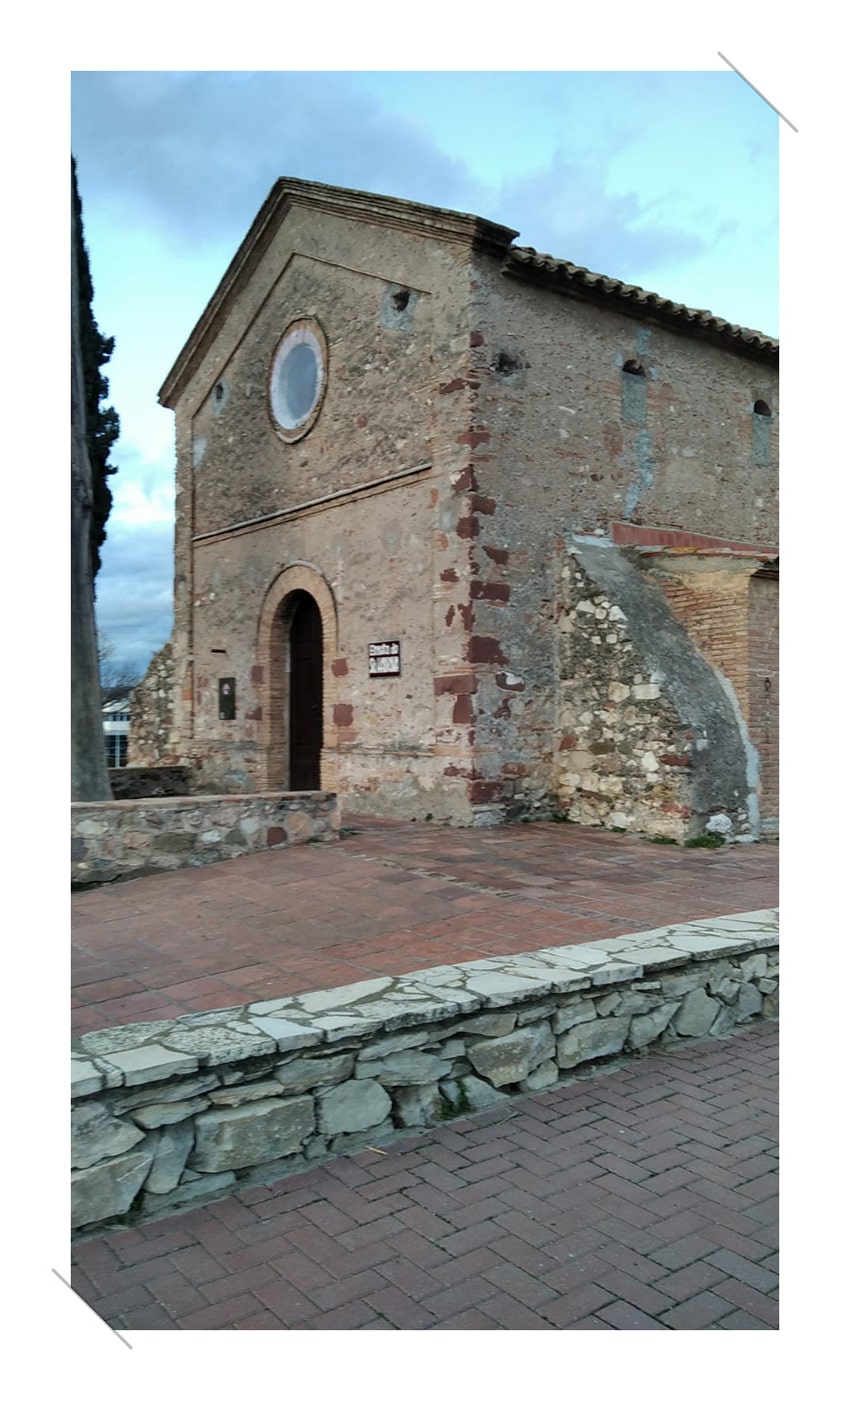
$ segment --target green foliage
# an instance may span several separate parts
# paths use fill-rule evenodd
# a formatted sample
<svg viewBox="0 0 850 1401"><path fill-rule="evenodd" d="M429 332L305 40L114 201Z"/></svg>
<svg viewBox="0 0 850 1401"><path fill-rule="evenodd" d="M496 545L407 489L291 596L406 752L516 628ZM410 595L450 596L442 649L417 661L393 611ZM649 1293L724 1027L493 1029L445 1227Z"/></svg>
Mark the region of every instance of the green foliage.
<svg viewBox="0 0 850 1401"><path fill-rule="evenodd" d="M459 1079L456 1083L458 1098L454 1104L445 1098L440 1110L440 1117L444 1120L449 1120L473 1113L473 1107L469 1099L463 1079Z"/></svg>
<svg viewBox="0 0 850 1401"><path fill-rule="evenodd" d="M705 833L698 836L686 839L682 844L688 848L700 848L715 849L725 845L725 840L723 836L717 833Z"/></svg>
<svg viewBox="0 0 850 1401"><path fill-rule="evenodd" d="M667 836L659 835L655 835L649 838L650 841L655 844L676 845L678 844L675 839Z"/></svg>
<svg viewBox="0 0 850 1401"><path fill-rule="evenodd" d="M100 568L100 549L106 537L105 525L110 513L113 499L108 479L118 469L109 463L109 453L119 435L120 425L117 413L111 406L103 406L109 392L109 382L101 371L113 355L115 339L104 337L100 332L92 310L94 292L88 255L82 232L82 207L77 186L76 165L72 158L74 198L77 212L78 264L80 288L80 338L85 397L86 437L92 475L93 504L90 541L93 580Z"/></svg>

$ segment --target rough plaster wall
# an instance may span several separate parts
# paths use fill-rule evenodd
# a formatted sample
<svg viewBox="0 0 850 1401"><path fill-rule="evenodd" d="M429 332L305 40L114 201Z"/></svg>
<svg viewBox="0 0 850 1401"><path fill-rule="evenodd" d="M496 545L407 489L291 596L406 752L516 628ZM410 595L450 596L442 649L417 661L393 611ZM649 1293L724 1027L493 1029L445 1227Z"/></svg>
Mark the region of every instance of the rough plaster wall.
<svg viewBox="0 0 850 1401"><path fill-rule="evenodd" d="M422 462L429 457L432 344L430 296L413 290L403 316L394 313L391 287L382 279L297 255L290 260L273 291L193 419L193 457L196 499L195 528L198 533L213 531L315 499ZM276 433L267 405L269 368L284 328L297 316L316 317L328 339L328 385L316 424L307 436L295 443L284 442Z"/></svg>
<svg viewBox="0 0 850 1401"><path fill-rule="evenodd" d="M463 611L469 596L467 502L462 483L469 456L468 248L335 219L303 220L295 210L230 314L178 406L178 514L175 615L183 662L180 743L200 767L203 786L231 791L261 785L265 758L263 739L269 680L257 652L256 624L264 598L283 568L302 560L326 580L338 610L340 634L325 705L323 774L345 791L350 809L468 820L472 735ZM326 397L314 429L296 444L285 444L274 432L266 409L265 378L278 338L293 316L316 314L330 341L330 372ZM368 643L393 638L402 642L402 676L369 680L367 666ZM191 543L193 535L282 509L292 514L261 526ZM217 720L217 676L236 676L237 721ZM307 503L347 487L362 491L312 510ZM378 485L382 478L421 467L422 473L401 484ZM406 287L412 294L400 310L395 294Z"/></svg>
<svg viewBox="0 0 850 1401"><path fill-rule="evenodd" d="M758 801L758 761L731 684L714 670L693 646L686 632L674 616L661 589L624 552L603 542L589 540L572 544L575 559L606 601L621 610L623 626L641 661L636 671L652 689L644 698L671 705L690 738L690 790L691 827L700 831L709 815L722 811L729 816L738 835L760 836Z"/></svg>

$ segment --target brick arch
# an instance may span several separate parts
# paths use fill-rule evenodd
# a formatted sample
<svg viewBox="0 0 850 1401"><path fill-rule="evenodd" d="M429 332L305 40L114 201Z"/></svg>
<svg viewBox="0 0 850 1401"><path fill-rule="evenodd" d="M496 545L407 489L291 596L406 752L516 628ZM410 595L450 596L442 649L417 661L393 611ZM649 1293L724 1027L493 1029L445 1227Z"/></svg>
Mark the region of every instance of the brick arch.
<svg viewBox="0 0 850 1401"><path fill-rule="evenodd" d="M338 619L336 603L330 586L317 568L305 562L296 562L282 569L266 591L258 619L256 652L260 669L262 718L259 724L259 740L264 755L265 787L273 791L289 788L288 710L289 706L289 627L297 594L307 593L319 609L322 626L323 715L322 788L334 787L334 767L329 740L335 732L333 721L336 685L331 663L338 653Z"/></svg>

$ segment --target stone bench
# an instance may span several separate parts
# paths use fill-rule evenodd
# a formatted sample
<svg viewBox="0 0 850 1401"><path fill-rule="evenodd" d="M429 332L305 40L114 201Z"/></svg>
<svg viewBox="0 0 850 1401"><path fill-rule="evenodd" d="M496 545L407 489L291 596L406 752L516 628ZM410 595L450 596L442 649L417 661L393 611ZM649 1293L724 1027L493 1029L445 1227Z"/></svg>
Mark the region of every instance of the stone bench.
<svg viewBox="0 0 850 1401"><path fill-rule="evenodd" d="M695 1038L724 1035L751 1018L778 1016L778 911L757 912L691 922L589 943L447 966L205 1013L85 1033L72 1044L72 1226L76 1229L151 1217L261 1181L269 1181L324 1158L358 1151L388 1139L567 1081L591 1063Z"/></svg>

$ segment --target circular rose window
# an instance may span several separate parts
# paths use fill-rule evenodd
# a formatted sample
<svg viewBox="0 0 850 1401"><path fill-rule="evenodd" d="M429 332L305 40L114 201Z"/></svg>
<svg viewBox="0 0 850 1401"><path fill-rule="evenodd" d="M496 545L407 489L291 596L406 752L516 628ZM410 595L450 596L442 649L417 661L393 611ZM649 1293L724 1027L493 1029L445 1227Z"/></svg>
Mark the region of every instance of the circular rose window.
<svg viewBox="0 0 850 1401"><path fill-rule="evenodd" d="M327 382L327 343L319 324L312 320L298 320L288 327L277 348L272 364L269 395L271 413L278 432L286 441L295 441L308 432L318 415Z"/></svg>

